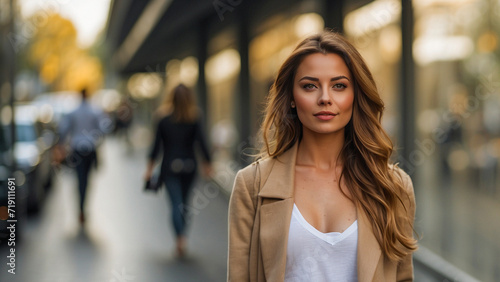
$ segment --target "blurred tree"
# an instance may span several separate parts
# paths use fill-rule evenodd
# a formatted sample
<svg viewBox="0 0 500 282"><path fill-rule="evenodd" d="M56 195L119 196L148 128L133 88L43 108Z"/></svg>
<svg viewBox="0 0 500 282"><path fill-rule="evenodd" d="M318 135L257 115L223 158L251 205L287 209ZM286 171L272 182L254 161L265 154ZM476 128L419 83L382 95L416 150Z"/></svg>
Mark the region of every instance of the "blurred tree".
<svg viewBox="0 0 500 282"><path fill-rule="evenodd" d="M102 84L103 74L101 63L99 59L91 55L89 51L78 46L77 41L77 31L71 21L62 17L58 14L54 13L55 14L43 15L47 17L43 24L36 26L27 51L28 62L28 66L38 71L40 78L47 86L49 91L73 90L77 91L84 87L88 88L91 92L100 88ZM41 16L36 14L33 17Z"/></svg>

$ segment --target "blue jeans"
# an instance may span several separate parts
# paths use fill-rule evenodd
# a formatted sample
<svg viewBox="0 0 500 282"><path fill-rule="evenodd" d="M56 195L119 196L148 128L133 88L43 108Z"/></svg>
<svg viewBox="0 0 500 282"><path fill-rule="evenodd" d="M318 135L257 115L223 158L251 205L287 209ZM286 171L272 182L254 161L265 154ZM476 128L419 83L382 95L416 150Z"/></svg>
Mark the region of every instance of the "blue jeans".
<svg viewBox="0 0 500 282"><path fill-rule="evenodd" d="M95 150L87 151L79 151L75 150L71 156L71 164L75 169L77 174L78 180L78 184L80 200L80 210L83 214L84 208L87 188L89 175L92 165L95 165L97 160L97 155Z"/></svg>
<svg viewBox="0 0 500 282"><path fill-rule="evenodd" d="M164 177L164 181L172 207L172 221L174 226L175 232L178 237L185 235L185 231L187 218L187 203L192 184L195 177L195 173L184 173L182 174L172 175L168 175Z"/></svg>

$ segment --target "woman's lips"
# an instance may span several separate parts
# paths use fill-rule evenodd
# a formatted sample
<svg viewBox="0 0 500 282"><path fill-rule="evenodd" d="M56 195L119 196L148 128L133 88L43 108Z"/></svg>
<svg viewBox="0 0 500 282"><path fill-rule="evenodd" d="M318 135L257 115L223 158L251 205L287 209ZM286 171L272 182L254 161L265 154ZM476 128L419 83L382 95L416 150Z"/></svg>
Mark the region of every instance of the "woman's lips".
<svg viewBox="0 0 500 282"><path fill-rule="evenodd" d="M323 112L319 112L315 114L314 115L314 116L321 120L330 120L334 118L334 117L339 114L332 113L334 112L322 111Z"/></svg>

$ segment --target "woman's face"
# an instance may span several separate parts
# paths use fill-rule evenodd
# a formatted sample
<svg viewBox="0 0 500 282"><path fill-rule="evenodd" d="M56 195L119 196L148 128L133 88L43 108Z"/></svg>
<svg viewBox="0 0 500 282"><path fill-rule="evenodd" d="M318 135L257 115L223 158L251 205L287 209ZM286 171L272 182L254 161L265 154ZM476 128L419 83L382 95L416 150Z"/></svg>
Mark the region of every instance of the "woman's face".
<svg viewBox="0 0 500 282"><path fill-rule="evenodd" d="M294 80L293 95L293 103L296 108L298 117L303 126L303 133L307 135L307 132L324 134L339 133L343 133L345 127L351 119L354 96L354 87L350 72L344 61L339 55L331 53L325 54L317 53L306 56L298 67Z"/></svg>

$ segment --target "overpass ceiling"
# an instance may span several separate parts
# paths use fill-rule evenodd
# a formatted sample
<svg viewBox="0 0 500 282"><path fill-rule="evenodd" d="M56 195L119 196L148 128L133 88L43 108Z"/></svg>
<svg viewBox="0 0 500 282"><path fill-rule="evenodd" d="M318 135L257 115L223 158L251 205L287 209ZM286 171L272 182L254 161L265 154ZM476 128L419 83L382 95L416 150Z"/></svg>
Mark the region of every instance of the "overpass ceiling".
<svg viewBox="0 0 500 282"><path fill-rule="evenodd" d="M178 50L187 52L196 50L199 36L197 32L200 28L219 28L233 24L238 17L249 15L250 21L257 23L274 14L302 1L303 0L255 0L251 1L243 0L113 0L108 20L106 34L106 40L111 52L111 62L116 70L122 74L141 72L147 72L158 69L162 72L167 60L179 55ZM329 3L339 7L346 12L372 1L370 0L318 0L319 3ZM224 14L225 18L223 23L219 18L215 6L218 3L222 5L235 2L234 12Z"/></svg>
<svg viewBox="0 0 500 282"><path fill-rule="evenodd" d="M155 69L159 63L165 63L171 50L177 49L183 42L192 40L186 37L185 31L194 27L202 19L216 13L212 0L115 0L112 5L106 33L106 39L110 47L113 63L118 71L123 74L129 73L150 71L151 68ZM141 41L134 38L128 39L131 35L138 22L145 22L151 25L139 32L143 37ZM135 49L127 56L117 56L118 53L126 53L123 49L134 49L127 45L137 45ZM133 42L128 44L127 40Z"/></svg>

